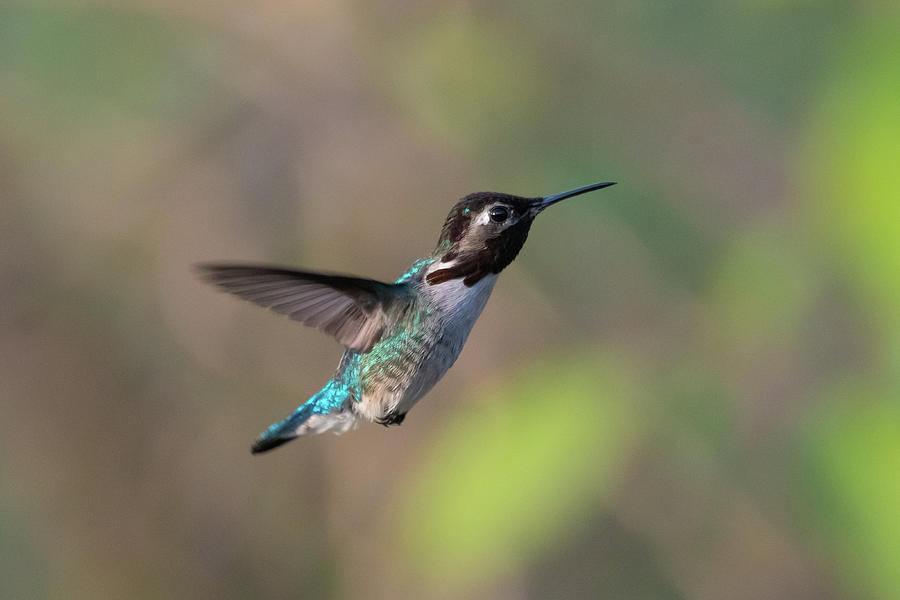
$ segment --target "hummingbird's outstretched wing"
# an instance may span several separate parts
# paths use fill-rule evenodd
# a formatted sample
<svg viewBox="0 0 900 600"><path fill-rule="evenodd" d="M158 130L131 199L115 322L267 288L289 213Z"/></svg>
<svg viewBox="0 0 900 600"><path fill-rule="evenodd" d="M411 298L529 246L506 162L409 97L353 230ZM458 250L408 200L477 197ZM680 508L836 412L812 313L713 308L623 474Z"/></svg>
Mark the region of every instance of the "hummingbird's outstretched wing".
<svg viewBox="0 0 900 600"><path fill-rule="evenodd" d="M406 284L389 284L367 279L302 271L275 267L232 264L207 264L197 266L207 281L239 297L331 334L350 350L367 353L380 339L392 317L409 306L412 297Z"/></svg>

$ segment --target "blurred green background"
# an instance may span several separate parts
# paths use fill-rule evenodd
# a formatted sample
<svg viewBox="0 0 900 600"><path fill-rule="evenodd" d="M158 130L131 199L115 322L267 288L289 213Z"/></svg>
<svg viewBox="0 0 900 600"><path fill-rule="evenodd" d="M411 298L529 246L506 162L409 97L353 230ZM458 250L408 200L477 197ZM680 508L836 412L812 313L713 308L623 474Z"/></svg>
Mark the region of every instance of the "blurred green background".
<svg viewBox="0 0 900 600"><path fill-rule="evenodd" d="M892 1L612 2L210 1L7 2L0 3L0 587L1 598L365 598L795 600L900 599L900 8ZM347 435L305 438L262 458L247 451L256 434L316 391L332 372L342 349L326 336L227 297L195 280L190 265L212 259L276 262L391 280L434 245L446 211L459 197L479 189L540 196L603 180L617 180L616 188L570 201L540 217L521 256L505 273L457 365L399 429L365 426Z"/></svg>

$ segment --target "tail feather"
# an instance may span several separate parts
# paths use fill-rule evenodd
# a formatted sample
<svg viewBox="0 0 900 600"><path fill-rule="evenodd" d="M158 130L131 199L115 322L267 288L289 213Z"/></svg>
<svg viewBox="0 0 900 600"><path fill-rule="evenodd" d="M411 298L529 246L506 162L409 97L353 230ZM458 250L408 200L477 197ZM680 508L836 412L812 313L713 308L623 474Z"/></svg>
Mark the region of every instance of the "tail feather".
<svg viewBox="0 0 900 600"><path fill-rule="evenodd" d="M264 453L280 446L294 439L299 436L294 435L290 437L281 437L273 438L261 437L255 441L251 448L251 453L254 454Z"/></svg>
<svg viewBox="0 0 900 600"><path fill-rule="evenodd" d="M301 406L285 419L272 425L264 432L260 436L254 443L251 448L251 453L256 454L266 452L284 444L294 439L300 435L299 430L313 413L313 408L310 400Z"/></svg>
<svg viewBox="0 0 900 600"><path fill-rule="evenodd" d="M251 446L251 454L258 454L274 449L310 431L317 433L331 430L337 433L343 433L356 423L356 417L347 404L349 394L346 389L332 381L322 390L298 408L285 419L270 426Z"/></svg>

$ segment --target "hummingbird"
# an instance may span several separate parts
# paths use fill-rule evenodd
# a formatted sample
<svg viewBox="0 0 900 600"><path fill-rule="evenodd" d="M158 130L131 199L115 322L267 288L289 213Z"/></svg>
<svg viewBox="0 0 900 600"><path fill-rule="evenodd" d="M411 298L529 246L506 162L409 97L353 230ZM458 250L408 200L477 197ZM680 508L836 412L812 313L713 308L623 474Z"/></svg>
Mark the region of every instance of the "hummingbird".
<svg viewBox="0 0 900 600"><path fill-rule="evenodd" d="M203 279L234 295L328 333L346 348L335 373L323 388L284 419L268 427L250 448L253 454L269 451L306 433L343 433L363 420L385 425L400 425L411 408L429 391L455 362L494 288L498 274L516 258L537 215L559 201L616 184L606 181L549 196L532 198L483 191L465 196L449 211L434 251L417 261L393 283L349 276L271 266L228 263L214 263L198 265Z"/></svg>

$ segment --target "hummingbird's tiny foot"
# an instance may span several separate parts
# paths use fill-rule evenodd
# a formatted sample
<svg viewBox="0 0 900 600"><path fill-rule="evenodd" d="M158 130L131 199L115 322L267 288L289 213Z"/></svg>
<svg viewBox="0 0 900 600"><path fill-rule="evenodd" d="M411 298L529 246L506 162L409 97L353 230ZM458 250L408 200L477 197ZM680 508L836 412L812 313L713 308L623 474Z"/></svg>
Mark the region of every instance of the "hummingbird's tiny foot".
<svg viewBox="0 0 900 600"><path fill-rule="evenodd" d="M401 425L405 418L406 413L390 413L382 418L376 419L375 422L384 426L387 427L391 425Z"/></svg>

